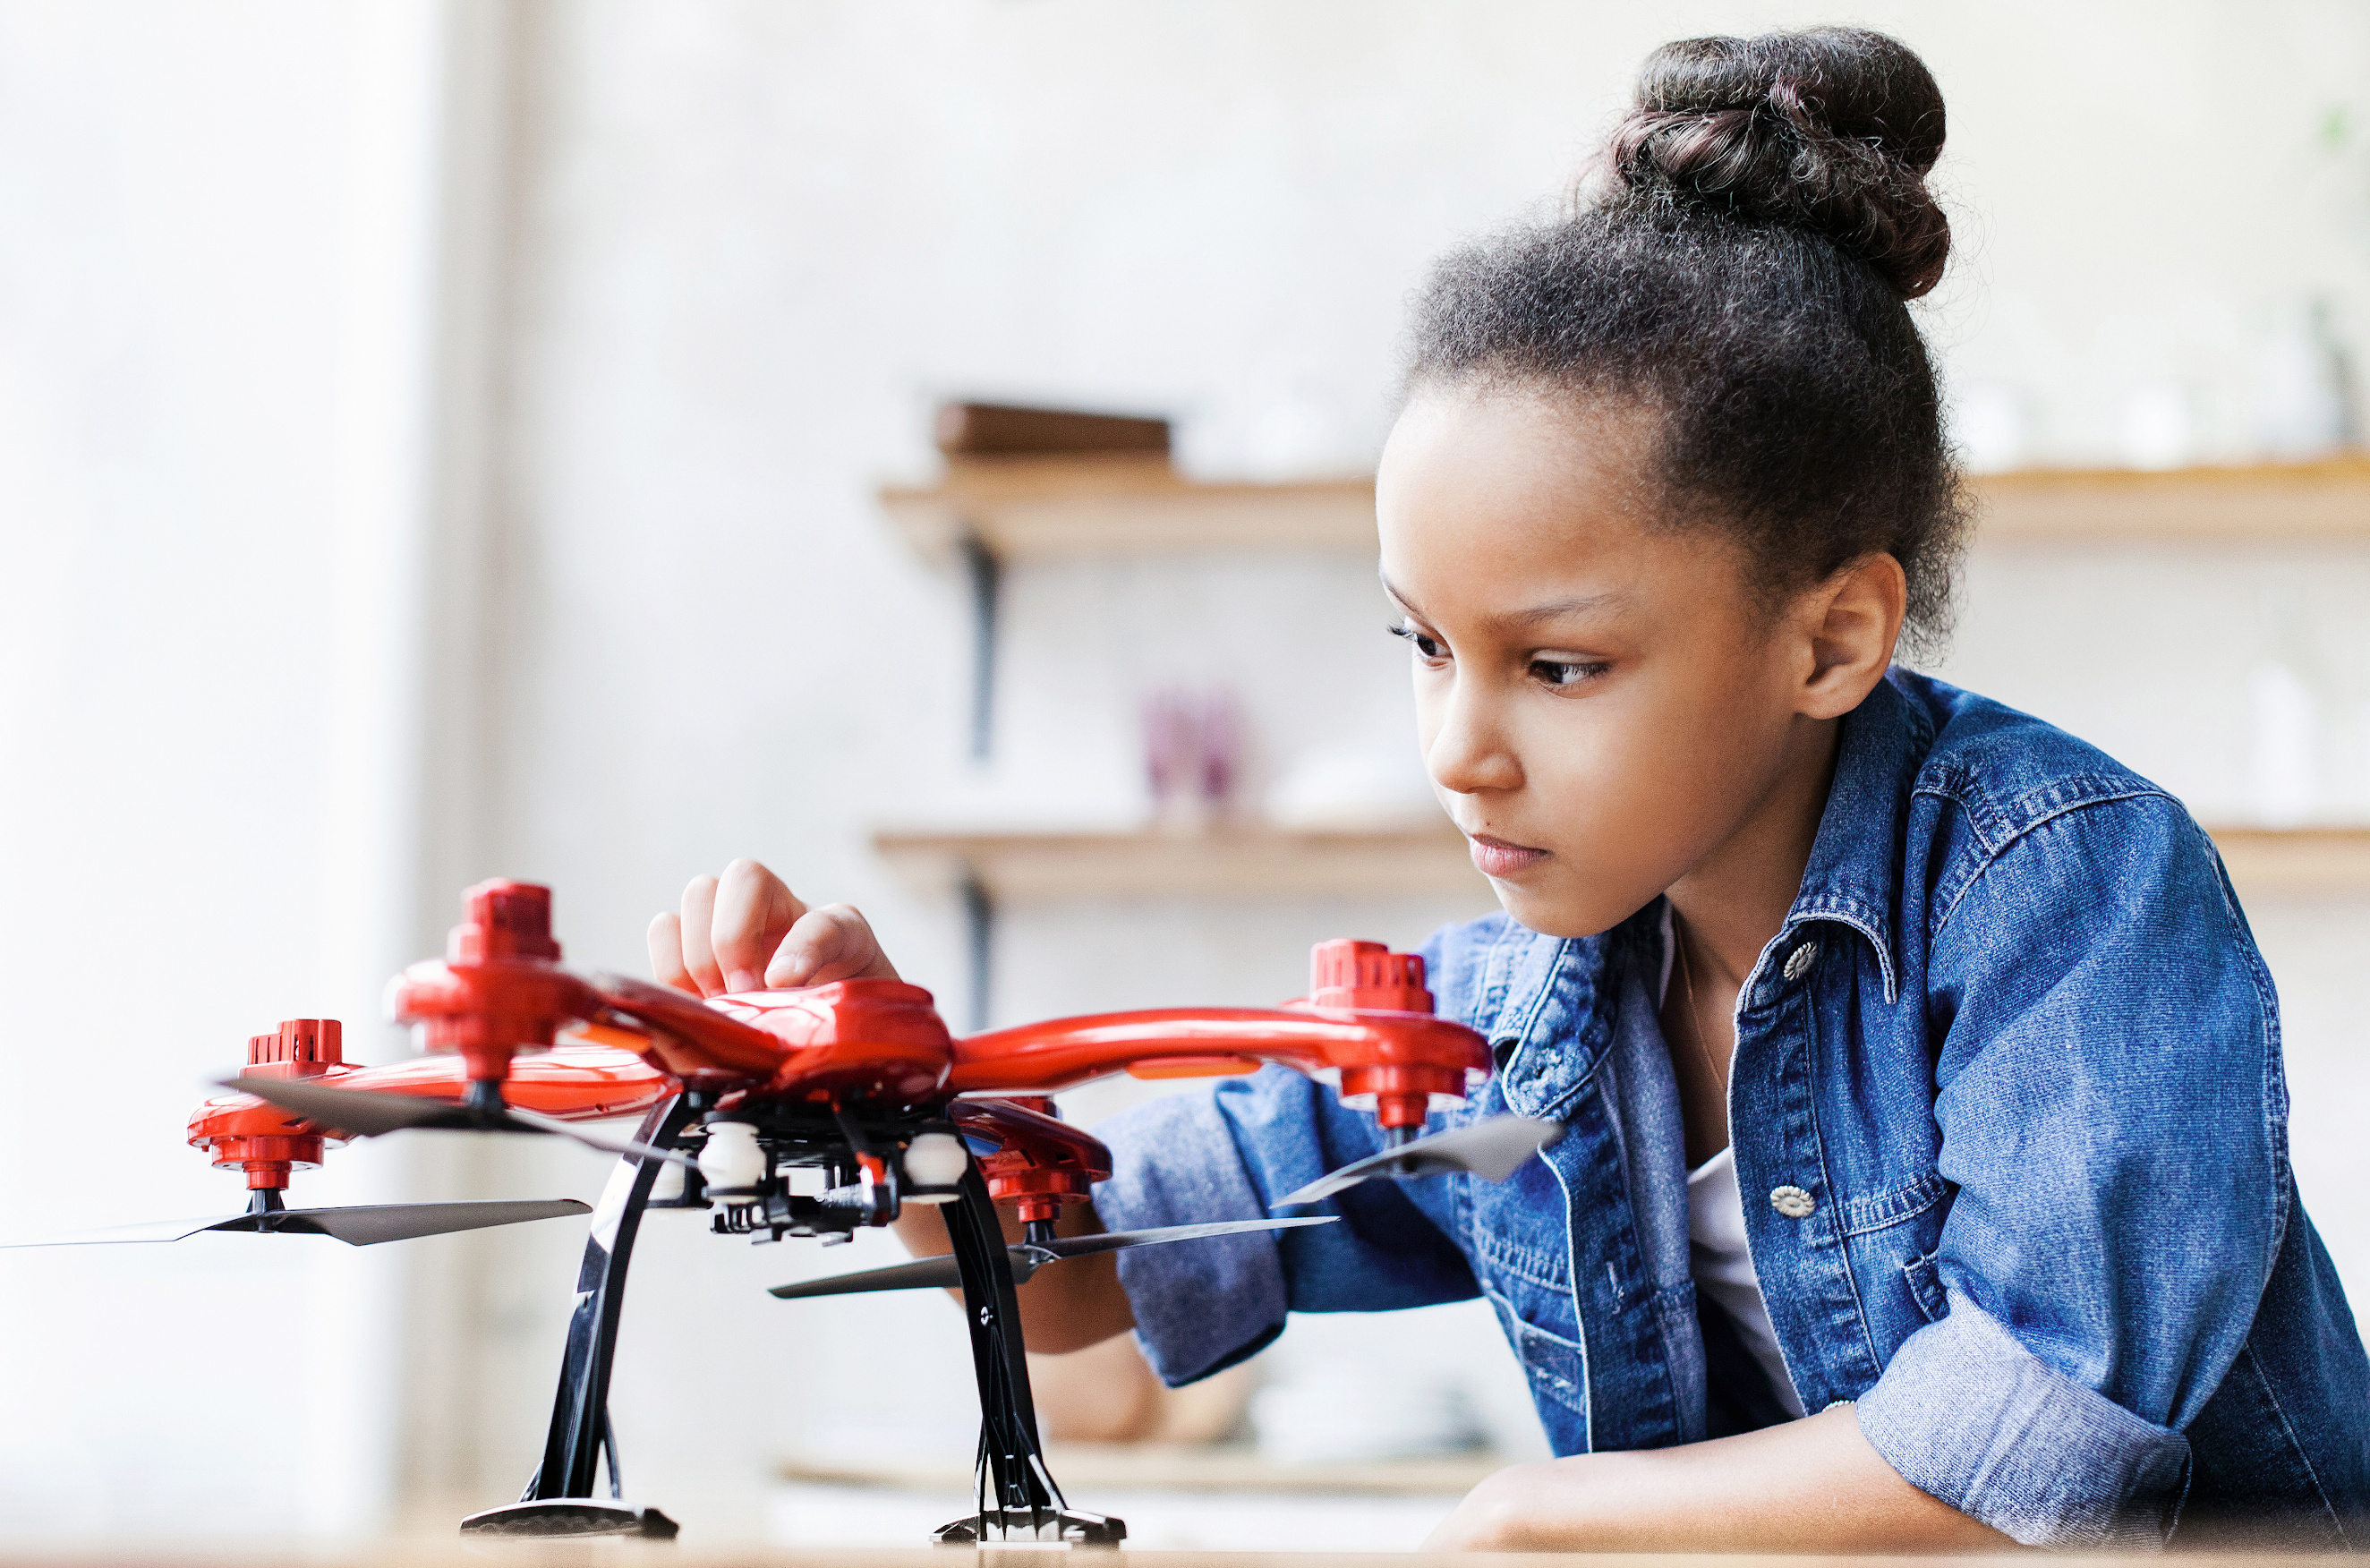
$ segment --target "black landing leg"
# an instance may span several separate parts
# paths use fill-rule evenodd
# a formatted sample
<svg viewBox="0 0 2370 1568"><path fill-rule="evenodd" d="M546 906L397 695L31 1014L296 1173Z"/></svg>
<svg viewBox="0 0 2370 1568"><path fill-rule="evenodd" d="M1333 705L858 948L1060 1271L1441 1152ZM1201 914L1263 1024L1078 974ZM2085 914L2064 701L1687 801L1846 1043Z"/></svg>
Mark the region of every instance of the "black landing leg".
<svg viewBox="0 0 2370 1568"><path fill-rule="evenodd" d="M639 1223L662 1165L627 1159L621 1163L594 1214L581 1272L554 1410L542 1464L517 1503L470 1516L460 1525L464 1535L520 1538L627 1536L672 1539L680 1528L662 1512L626 1503L605 1405L627 1270ZM664 1148L677 1147L677 1133L694 1118L691 1107L680 1097L652 1109L636 1135L636 1141ZM606 1498L594 1496L596 1470L605 1455L610 1483Z"/></svg>
<svg viewBox="0 0 2370 1568"><path fill-rule="evenodd" d="M934 1539L945 1545L1025 1543L1117 1547L1125 1538L1123 1520L1072 1511L1044 1464L1036 1424L1010 1262L997 1216L984 1179L974 1165L963 1177L960 1201L942 1206L961 1273L983 1418L977 1474L978 1513L938 1528Z"/></svg>

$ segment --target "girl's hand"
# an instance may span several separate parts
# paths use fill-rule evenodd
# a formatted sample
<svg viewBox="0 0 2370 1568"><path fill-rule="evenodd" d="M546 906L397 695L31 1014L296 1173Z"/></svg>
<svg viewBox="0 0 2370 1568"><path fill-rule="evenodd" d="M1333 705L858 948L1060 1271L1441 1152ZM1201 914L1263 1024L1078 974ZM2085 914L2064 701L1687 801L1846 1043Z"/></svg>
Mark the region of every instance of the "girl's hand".
<svg viewBox="0 0 2370 1568"><path fill-rule="evenodd" d="M779 878L753 859L731 861L720 878L702 876L694 879L683 894L680 915L667 912L655 917L647 934L654 977L661 983L699 995L817 986L851 978L899 978L867 922L854 907L842 904L810 909Z"/></svg>

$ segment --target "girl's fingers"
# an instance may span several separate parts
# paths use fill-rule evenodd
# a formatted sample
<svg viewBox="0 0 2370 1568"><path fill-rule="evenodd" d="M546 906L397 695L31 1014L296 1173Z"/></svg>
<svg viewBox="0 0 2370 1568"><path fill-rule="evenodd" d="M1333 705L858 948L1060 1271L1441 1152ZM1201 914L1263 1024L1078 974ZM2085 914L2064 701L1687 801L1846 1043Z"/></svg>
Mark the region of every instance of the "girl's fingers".
<svg viewBox="0 0 2370 1568"><path fill-rule="evenodd" d="M647 939L653 978L659 984L699 995L699 989L686 969L683 955L681 921L676 914L669 912L655 917L649 928Z"/></svg>
<svg viewBox="0 0 2370 1568"><path fill-rule="evenodd" d="M764 988L766 962L807 908L778 877L753 859L742 858L729 864L716 888L709 945L727 991L741 992Z"/></svg>
<svg viewBox="0 0 2370 1568"><path fill-rule="evenodd" d="M683 963L696 989L703 996L716 996L727 989L710 942L719 882L714 877L702 876L695 878L686 887L681 900L680 937Z"/></svg>
<svg viewBox="0 0 2370 1568"><path fill-rule="evenodd" d="M781 988L823 985L848 978L899 978L864 917L852 905L831 905L807 912L794 923L765 970L765 985Z"/></svg>

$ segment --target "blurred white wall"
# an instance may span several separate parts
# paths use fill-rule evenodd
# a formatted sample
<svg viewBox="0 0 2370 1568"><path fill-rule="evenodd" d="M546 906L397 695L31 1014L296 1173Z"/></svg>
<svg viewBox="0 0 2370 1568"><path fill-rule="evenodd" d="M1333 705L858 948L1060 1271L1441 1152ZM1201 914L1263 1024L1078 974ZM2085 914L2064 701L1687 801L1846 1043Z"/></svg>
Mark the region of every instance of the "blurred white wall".
<svg viewBox="0 0 2370 1568"><path fill-rule="evenodd" d="M467 767L478 435L490 189L453 150L497 102L479 72L503 59L483 17L400 1L329 6L254 4L0 6L0 944L24 993L8 1038L28 1101L11 1237L242 1207L242 1183L180 1145L182 1123L211 1080L241 1063L247 1036L293 1014L343 1016L355 1057L382 1060L404 1046L372 1022L385 976L435 939L467 856ZM369 1534L392 1518L406 1462L402 1436L436 1405L404 1385L412 1348L438 1341L457 1242L364 1254L333 1243L220 1237L160 1247L12 1251L0 1323L0 1492L7 1537ZM468 1183L466 1163L371 1147L298 1182L297 1203L428 1195Z"/></svg>
<svg viewBox="0 0 2370 1568"><path fill-rule="evenodd" d="M0 942L18 990L8 1045L22 1100L11 1235L238 1208L245 1194L181 1144L177 1131L209 1074L238 1064L247 1033L334 1002L322 924L344 913L326 883L339 807L335 773L339 402L356 131L345 104L362 81L351 14L284 4L200 12L158 5L108 21L69 6L0 10L0 201L12 238L0 251ZM226 1241L182 1248L10 1252L0 1313L0 1494L11 1534L235 1528L297 1508L314 1522L382 1508L391 1489L389 1391L354 1345L387 1336L393 1277L378 1259L290 1248L241 1251Z"/></svg>
<svg viewBox="0 0 2370 1568"><path fill-rule="evenodd" d="M104 1159L63 1118L32 1132L39 1226L221 1205L228 1193L173 1136L203 1073L283 1014L374 1015L371 979L431 947L462 882L495 871L551 881L571 961L639 968L643 924L695 872L746 852L872 914L907 974L961 1008L955 912L900 887L865 847L870 824L961 807L1117 817L1134 810L1135 701L1155 681L1234 679L1249 692L1263 778L1320 750L1405 744L1403 672L1361 563L1322 559L1031 569L1011 582L998 761L977 774L961 755L967 656L961 586L908 553L870 502L878 479L929 473L926 410L949 393L1170 411L1202 472L1269 476L1362 469L1380 444L1403 301L1441 248L1553 202L1599 140L1642 53L1666 37L1802 21L1759 6L1114 0L700 0L72 6L0 3L0 414L2 949L44 983L14 1034L28 1066L86 1055L131 1076ZM1955 383L2013 410L2031 461L2115 462L2134 397L2191 407L2198 455L2235 451L2267 332L2306 296L2330 299L2341 334L2370 334L2370 170L2342 127L2361 116L2370 21L2350 3L1948 6L1858 6L1926 53L1952 106L1944 182L1961 214L1953 278L1925 315ZM513 1495L539 1443L579 1235L561 1225L261 1265L229 1239L171 1257L13 1253L0 1387L23 1410L0 1486L27 1528L236 1528L268 1504L270 1474L209 1428L305 1302L304 1462L351 1487L309 1524L372 1519L402 1477L432 1518ZM717 1534L760 1528L760 1489L783 1451L972 1443L969 1377L953 1310L937 1299L781 1307L759 1287L879 1252L742 1247L659 1215L645 1239L615 1399L631 1490ZM2283 635L2244 566L1979 560L1950 673L2094 735L2213 813L2243 805L2232 676ZM1419 898L1386 905L1016 911L1000 944L995 1011L1008 1019L1128 1001L1274 999L1297 988L1310 940L1352 931L1405 944L1469 907ZM2370 1289L2370 1237L2350 1215L2364 1028L2347 999L2370 908L2346 902L2254 912L2289 1005L2301 1182L2357 1284ZM347 1190L537 1194L598 1187L601 1165L558 1150L460 1151L423 1141L404 1164L349 1152ZM2365 604L2352 589L2312 600L2315 632L2360 658ZM397 1048L357 1026L357 1056Z"/></svg>

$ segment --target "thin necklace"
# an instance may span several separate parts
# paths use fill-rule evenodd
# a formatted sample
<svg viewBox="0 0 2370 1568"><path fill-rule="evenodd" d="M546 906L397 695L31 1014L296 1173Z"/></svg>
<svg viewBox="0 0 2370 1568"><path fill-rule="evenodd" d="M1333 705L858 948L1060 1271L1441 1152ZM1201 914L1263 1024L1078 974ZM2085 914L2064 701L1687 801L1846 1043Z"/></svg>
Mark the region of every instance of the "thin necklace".
<svg viewBox="0 0 2370 1568"><path fill-rule="evenodd" d="M1680 926L1674 917L1673 934L1683 986L1688 1032L1715 1085L1724 1087L1721 1077L1701 1032L1685 941Z"/></svg>

